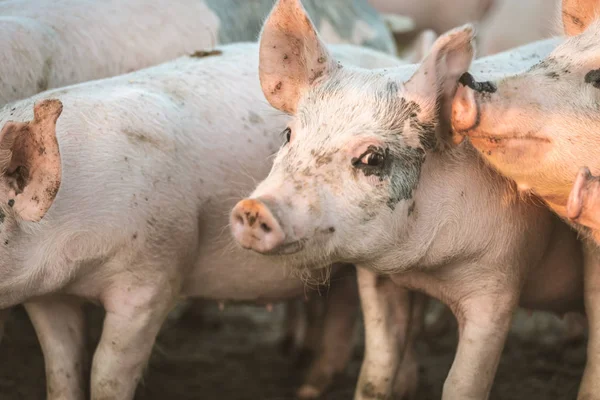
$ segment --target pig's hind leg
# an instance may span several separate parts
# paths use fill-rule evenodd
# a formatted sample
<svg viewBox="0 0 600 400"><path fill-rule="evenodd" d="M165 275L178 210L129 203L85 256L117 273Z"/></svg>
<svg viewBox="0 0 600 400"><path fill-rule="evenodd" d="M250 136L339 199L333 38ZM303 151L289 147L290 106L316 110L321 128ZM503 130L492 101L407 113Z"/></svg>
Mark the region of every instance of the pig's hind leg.
<svg viewBox="0 0 600 400"><path fill-rule="evenodd" d="M415 399L418 387L418 362L413 348L414 342L422 329L425 297L394 284L389 278L381 277L365 269L357 268L358 283L365 327L365 353L354 398L356 400L380 398L385 399Z"/></svg>

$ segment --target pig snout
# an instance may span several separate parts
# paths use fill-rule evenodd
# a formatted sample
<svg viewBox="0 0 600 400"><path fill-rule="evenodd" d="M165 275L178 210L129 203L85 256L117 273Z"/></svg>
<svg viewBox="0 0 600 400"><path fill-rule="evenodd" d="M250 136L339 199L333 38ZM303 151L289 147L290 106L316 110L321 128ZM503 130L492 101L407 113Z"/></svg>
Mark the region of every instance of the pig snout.
<svg viewBox="0 0 600 400"><path fill-rule="evenodd" d="M268 253L275 250L284 243L286 235L277 219L265 204L259 200L255 199L246 199L239 202L232 211L230 219L232 232L234 237L242 247L253 250L259 253Z"/></svg>

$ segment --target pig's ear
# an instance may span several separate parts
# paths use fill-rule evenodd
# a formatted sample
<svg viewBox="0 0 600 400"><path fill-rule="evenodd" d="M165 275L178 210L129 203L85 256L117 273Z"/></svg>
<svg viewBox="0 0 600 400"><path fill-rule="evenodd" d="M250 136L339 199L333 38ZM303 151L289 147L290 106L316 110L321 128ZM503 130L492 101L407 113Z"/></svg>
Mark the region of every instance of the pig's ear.
<svg viewBox="0 0 600 400"><path fill-rule="evenodd" d="M565 34L569 36L574 36L579 34L586 30L589 25L595 20L598 15L598 11L600 8L600 0L562 0L562 20Z"/></svg>
<svg viewBox="0 0 600 400"><path fill-rule="evenodd" d="M320 78L328 74L337 65L324 46L307 14L299 0L279 0L272 11L264 25L260 40L259 72L261 85L264 95L272 106L282 111L292 114L296 112L298 102L303 93Z"/></svg>
<svg viewBox="0 0 600 400"><path fill-rule="evenodd" d="M413 93L424 100L435 102L439 114L437 116L439 122L437 132L438 139L449 139L451 107L453 97L457 90L459 78L469 69L475 53L473 43L475 33L472 25L468 24L452 30L439 37L432 46L431 50L424 60L419 68L406 84L406 88L409 93Z"/></svg>
<svg viewBox="0 0 600 400"><path fill-rule="evenodd" d="M8 205L14 209L21 219L28 221L38 221L42 219L52 204L60 186L61 180L61 162L58 144L56 136L56 122L62 111L62 103L58 100L46 100L34 104L34 120L26 122L7 121L0 132L0 184L7 192Z"/></svg>

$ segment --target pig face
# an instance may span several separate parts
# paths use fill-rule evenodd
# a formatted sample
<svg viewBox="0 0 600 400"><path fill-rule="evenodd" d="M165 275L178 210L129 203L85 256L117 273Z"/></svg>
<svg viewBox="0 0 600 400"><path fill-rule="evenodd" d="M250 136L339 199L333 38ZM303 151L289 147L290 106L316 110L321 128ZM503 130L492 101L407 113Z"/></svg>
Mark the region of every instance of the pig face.
<svg viewBox="0 0 600 400"><path fill-rule="evenodd" d="M392 243L390 232L408 226L413 204L413 194L418 186L421 169L428 152L444 150L449 125L440 123L440 115L449 114L449 101L456 88L458 77L468 69L473 56L473 29L468 26L452 31L438 39L420 69L410 78L413 67L386 71L369 71L342 67L330 57L298 0L279 0L267 21L261 38L260 53L260 75L263 92L273 106L293 115L285 132L286 143L277 155L271 172L248 199L239 202L230 215L233 234L242 246L264 254L294 255L297 262L319 266L335 261L361 262L363 257Z"/></svg>
<svg viewBox="0 0 600 400"><path fill-rule="evenodd" d="M588 165L596 175L600 169L597 133L600 128L600 41L600 22L589 21L594 12L581 7L597 2L567 1L563 2L563 15L566 32L575 35L564 42L544 60L526 72L485 85L478 83L469 75L464 76L453 103L452 122L454 130L459 137L468 137L471 142L498 171L516 181L521 189L533 189L562 214L579 168ZM582 32L588 23L587 31Z"/></svg>

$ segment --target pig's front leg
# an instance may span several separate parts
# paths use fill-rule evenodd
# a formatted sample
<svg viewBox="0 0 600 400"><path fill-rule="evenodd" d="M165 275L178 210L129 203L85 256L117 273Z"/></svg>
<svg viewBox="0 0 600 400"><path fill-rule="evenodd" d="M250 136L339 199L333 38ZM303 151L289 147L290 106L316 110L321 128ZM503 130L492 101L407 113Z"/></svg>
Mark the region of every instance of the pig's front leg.
<svg viewBox="0 0 600 400"><path fill-rule="evenodd" d="M344 276L333 282L329 292L325 294L325 312L323 323L322 335L316 357L309 369L304 383L298 391L297 396L302 399L311 399L320 397L331 384L336 374L343 372L351 358L354 347L353 337L357 320L358 306L358 294L355 276Z"/></svg>
<svg viewBox="0 0 600 400"><path fill-rule="evenodd" d="M600 399L600 249L595 243L587 242L585 244L584 258L585 278L584 283L585 305L589 328L588 330L589 334L587 352L587 361L578 395L578 400L595 400Z"/></svg>
<svg viewBox="0 0 600 400"><path fill-rule="evenodd" d="M411 321L412 317L413 294L403 288L396 286L390 279L378 276L372 272L362 268L357 268L358 284L363 313L365 328L365 353L354 399L357 400L401 398L413 398L417 390L418 378L418 367L412 363L417 361L412 353L407 358L403 357L407 352L406 346L411 346L410 337L411 324L420 322Z"/></svg>
<svg viewBox="0 0 600 400"><path fill-rule="evenodd" d="M86 329L84 313L81 301L72 298L56 296L38 299L28 302L24 305L34 327L43 352L45 365L48 400L69 400L86 399L89 366L88 361L86 342Z"/></svg>
<svg viewBox="0 0 600 400"><path fill-rule="evenodd" d="M92 400L129 400L134 397L135 391L151 353L157 335L169 311L175 304L178 293L172 281L158 279L149 286L141 286L140 282L122 280L103 294L103 302L106 312L101 338L93 358L91 382Z"/></svg>
<svg viewBox="0 0 600 400"><path fill-rule="evenodd" d="M445 291L454 297L449 299L448 304L456 316L459 327L459 341L455 358L444 385L442 400L484 400L488 399L502 352L511 323L512 314L516 306L518 288L495 288L481 288L465 295L451 293L452 288Z"/></svg>

